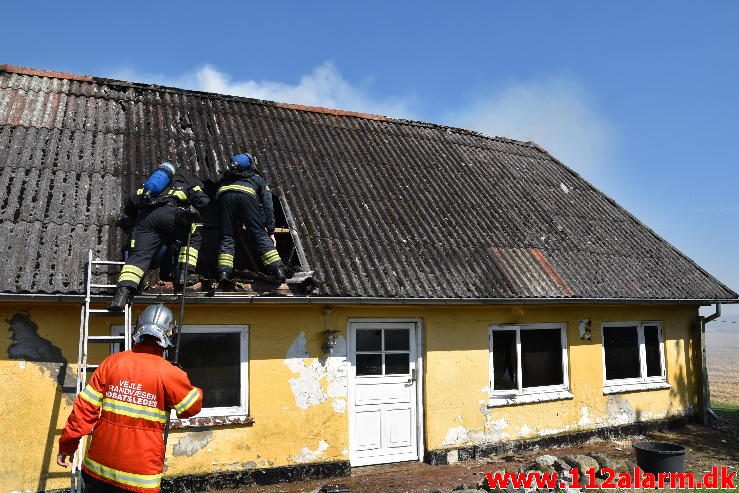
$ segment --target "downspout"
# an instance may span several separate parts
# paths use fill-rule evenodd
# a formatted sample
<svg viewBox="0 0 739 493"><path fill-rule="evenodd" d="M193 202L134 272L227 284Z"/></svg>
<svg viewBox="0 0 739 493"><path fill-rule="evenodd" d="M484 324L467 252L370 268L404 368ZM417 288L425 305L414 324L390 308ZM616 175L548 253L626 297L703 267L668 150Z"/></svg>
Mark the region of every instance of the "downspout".
<svg viewBox="0 0 739 493"><path fill-rule="evenodd" d="M710 407L710 390L708 376L706 352L706 335L705 337L706 324L720 317L721 315L721 305L717 303L715 306L715 312L707 317L698 316L698 331L697 338L699 345L699 354L701 369L701 388L700 397L701 395L699 422L704 425L709 425L712 419L719 418Z"/></svg>

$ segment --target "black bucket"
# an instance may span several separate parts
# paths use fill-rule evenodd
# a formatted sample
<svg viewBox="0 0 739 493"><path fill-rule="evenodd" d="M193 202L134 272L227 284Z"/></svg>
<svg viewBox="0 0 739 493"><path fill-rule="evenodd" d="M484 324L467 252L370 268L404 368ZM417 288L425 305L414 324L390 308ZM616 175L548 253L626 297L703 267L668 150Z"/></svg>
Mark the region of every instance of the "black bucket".
<svg viewBox="0 0 739 493"><path fill-rule="evenodd" d="M633 444L636 454L636 460L637 464L643 471L655 474L663 472L684 472L685 466L685 456L686 450L683 446L666 442L648 441L641 441Z"/></svg>

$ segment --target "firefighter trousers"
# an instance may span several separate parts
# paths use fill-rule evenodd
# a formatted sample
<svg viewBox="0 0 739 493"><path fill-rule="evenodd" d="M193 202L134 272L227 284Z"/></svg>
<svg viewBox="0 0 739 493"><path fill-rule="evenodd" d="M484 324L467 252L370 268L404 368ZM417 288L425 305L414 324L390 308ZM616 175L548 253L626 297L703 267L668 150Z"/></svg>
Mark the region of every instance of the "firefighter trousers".
<svg viewBox="0 0 739 493"><path fill-rule="evenodd" d="M221 238L218 260L218 272L232 272L233 268L237 229L243 223L248 247L262 270L269 274L273 274L278 268L283 267L282 261L264 225L263 213L257 199L249 194L234 191L230 191L222 194L219 199Z"/></svg>
<svg viewBox="0 0 739 493"><path fill-rule="evenodd" d="M198 259L198 253L202 239L199 229L189 224L189 218L184 208L167 205L163 205L155 208L144 208L140 210L132 234L129 255L118 279L117 287L124 287L137 288L142 278L148 269L155 254L163 244L170 244L176 241L181 241L182 245L179 252L176 277L179 278L184 269L186 258L189 264L187 272L194 272ZM188 229L192 231L189 254L186 247L186 241Z"/></svg>

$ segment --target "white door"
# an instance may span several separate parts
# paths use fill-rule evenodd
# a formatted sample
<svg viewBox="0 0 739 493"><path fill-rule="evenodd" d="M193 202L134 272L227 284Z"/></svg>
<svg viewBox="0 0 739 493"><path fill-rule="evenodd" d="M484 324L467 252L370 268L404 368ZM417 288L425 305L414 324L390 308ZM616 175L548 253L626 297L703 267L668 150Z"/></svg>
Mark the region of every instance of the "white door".
<svg viewBox="0 0 739 493"><path fill-rule="evenodd" d="M349 358L351 365L349 376L350 462L352 466L357 466L414 460L418 460L418 438L419 432L417 402L417 355L416 322L386 322L352 321L350 325Z"/></svg>

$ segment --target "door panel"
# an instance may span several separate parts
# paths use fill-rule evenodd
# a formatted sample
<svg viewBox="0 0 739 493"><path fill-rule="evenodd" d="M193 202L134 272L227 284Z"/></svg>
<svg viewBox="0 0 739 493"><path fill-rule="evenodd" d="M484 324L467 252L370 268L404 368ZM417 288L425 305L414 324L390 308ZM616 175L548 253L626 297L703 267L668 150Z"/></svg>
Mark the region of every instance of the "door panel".
<svg viewBox="0 0 739 493"><path fill-rule="evenodd" d="M351 363L349 388L350 402L350 461L353 466L375 464L418 459L417 385L416 376L417 354L416 324L412 322L354 322L350 323L350 336L349 359Z"/></svg>

